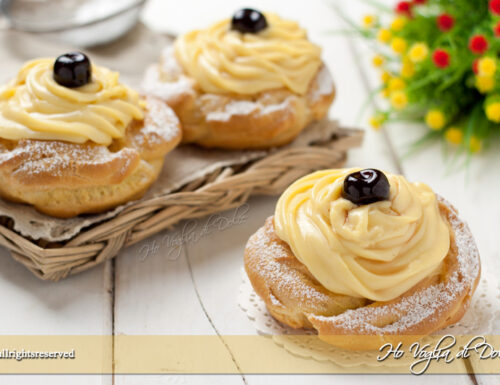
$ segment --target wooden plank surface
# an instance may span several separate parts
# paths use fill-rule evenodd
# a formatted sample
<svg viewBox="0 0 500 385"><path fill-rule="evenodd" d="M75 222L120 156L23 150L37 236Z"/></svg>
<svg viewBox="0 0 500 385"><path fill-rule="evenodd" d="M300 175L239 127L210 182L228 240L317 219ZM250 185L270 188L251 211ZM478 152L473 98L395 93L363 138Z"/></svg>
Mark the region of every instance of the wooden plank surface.
<svg viewBox="0 0 500 385"><path fill-rule="evenodd" d="M37 278L23 266L12 259L6 249L0 248L0 291L4 305L0 322L1 333L5 335L110 335L112 331L111 293L112 289L110 263L103 264L92 270L57 283L41 281ZM36 383L38 385L109 385L112 381L111 376L64 376L60 375L42 376L22 376L0 375L0 384L13 385Z"/></svg>

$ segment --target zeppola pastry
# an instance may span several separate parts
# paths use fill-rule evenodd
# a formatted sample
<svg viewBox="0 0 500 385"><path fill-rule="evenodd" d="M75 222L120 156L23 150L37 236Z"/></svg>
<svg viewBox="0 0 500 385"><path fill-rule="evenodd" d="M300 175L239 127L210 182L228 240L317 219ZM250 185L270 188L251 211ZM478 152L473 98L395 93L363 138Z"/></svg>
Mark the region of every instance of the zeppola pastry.
<svg viewBox="0 0 500 385"><path fill-rule="evenodd" d="M25 64L14 79L0 90L0 173L2 180L0 187L0 196L9 200L33 205L38 211L59 217L71 217L83 213L93 213L105 210L141 196L156 179L162 167L165 155L181 141L180 124L173 111L161 101L151 97L143 99L134 91L119 82L118 73L92 64L84 54L76 52L62 55L56 59L36 59Z"/></svg>
<svg viewBox="0 0 500 385"><path fill-rule="evenodd" d="M250 9L241 9L231 19L225 19L204 30L196 30L179 37L174 44L165 49L159 63L152 66L146 71L143 86L145 92L162 99L172 107L178 115L183 127L183 142L196 143L203 146L233 149L264 148L283 145L293 140L308 124L325 116L334 97L334 86L329 72L321 59L321 48L307 40L306 32L295 22L284 20L272 13L263 13Z"/></svg>
<svg viewBox="0 0 500 385"><path fill-rule="evenodd" d="M314 328L322 340L339 347L357 350L379 349L384 343L410 342L435 332L460 320L467 309L480 277L480 263L478 251L469 229L459 218L455 209L447 202L438 196L425 184L408 182L404 177L370 169L334 169L315 172L298 180L289 187L279 199L274 216L267 219L264 225L248 241L245 252L245 268L254 289L265 302L270 313L278 320L294 328Z"/></svg>

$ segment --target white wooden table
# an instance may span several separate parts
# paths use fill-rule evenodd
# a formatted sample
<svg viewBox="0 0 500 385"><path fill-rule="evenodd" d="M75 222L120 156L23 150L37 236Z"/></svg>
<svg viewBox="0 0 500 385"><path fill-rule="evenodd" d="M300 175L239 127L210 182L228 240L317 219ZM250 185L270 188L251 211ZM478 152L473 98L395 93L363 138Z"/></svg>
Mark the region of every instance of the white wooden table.
<svg viewBox="0 0 500 385"><path fill-rule="evenodd" d="M250 210L244 223L184 245L178 258L171 258L163 247L144 258L144 250L156 239L159 243L165 235L173 236L182 230L180 226L168 233L163 233L123 251L115 260L84 273L57 283L42 282L10 258L6 250L0 248L0 291L4 299L0 330L4 334L41 335L64 334L106 335L113 334L255 334L255 329L237 304L237 293L240 285L243 249L248 238L274 210L276 198L255 198L250 200ZM258 0L250 3L238 0L189 0L173 1L151 0L142 16L145 23L157 30L176 33L208 24L213 21L229 15L243 5L279 12L283 16L299 20L309 31L310 38L324 47L323 56L335 77L338 95L330 114L345 124L366 126L367 115L359 116L362 106L375 83L375 73L366 66L372 56L362 43L327 31L342 28L343 23L325 0ZM499 249L497 245L500 228L500 209L498 193L500 186L500 152L488 151L476 158L469 168L447 175L438 144L408 158L403 158L407 144L424 132L422 127L392 126L385 132L377 133L367 130L363 147L350 152L348 166L374 167L404 174L411 180L426 182L457 206L474 233L482 256L484 270L498 268ZM389 385L402 383L481 384L499 384L500 377L494 376L339 376L234 375L218 376L107 376L0 376L1 384L139 384L305 384L353 384L368 383ZM337 5L358 21L365 10L357 1L338 0Z"/></svg>

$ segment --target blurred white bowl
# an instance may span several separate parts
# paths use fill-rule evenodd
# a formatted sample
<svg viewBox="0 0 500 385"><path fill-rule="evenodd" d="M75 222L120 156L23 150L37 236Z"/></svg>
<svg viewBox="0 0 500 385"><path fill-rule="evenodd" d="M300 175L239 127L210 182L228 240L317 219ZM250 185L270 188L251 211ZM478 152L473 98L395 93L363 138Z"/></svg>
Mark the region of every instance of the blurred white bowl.
<svg viewBox="0 0 500 385"><path fill-rule="evenodd" d="M137 24L141 10L146 0L1 0L0 7L8 20L9 26L13 29L43 35L48 38L65 42L78 47L89 47L108 43L122 36Z"/></svg>

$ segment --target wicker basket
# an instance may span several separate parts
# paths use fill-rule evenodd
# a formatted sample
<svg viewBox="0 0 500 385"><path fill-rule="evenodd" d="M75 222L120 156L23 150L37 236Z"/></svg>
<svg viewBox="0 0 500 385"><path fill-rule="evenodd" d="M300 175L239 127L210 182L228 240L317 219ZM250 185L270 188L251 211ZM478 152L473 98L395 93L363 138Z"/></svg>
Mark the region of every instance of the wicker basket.
<svg viewBox="0 0 500 385"><path fill-rule="evenodd" d="M363 136L361 131L350 129L340 129L328 141L312 144L308 146L279 149L263 158L241 165L221 168L204 177L194 181L171 193L135 202L113 218L84 229L70 240L58 243L52 243L41 240L34 241L14 231L12 220L4 217L0 223L0 244L10 250L13 258L23 264L41 279L55 281L88 269L116 256L120 250L174 225L182 220L199 217L233 208L242 204L252 195L278 195L294 180L315 170L341 166L345 163L347 149L360 145Z"/></svg>

